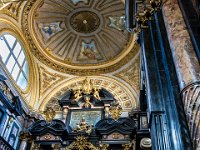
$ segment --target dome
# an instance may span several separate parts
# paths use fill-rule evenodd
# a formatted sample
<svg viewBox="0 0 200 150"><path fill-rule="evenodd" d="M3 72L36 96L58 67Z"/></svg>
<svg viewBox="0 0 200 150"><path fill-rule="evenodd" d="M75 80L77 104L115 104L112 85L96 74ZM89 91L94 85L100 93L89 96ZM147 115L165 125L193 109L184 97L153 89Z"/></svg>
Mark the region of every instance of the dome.
<svg viewBox="0 0 200 150"><path fill-rule="evenodd" d="M134 37L125 30L125 19L124 4L119 0L97 0L93 1L85 0L70 0L66 1L56 0L40 0L35 2L30 2L24 7L28 10L31 8L30 14L26 13L28 19L24 19L24 29L32 47L33 53L42 61L55 69L63 72L79 74L92 74L104 72L109 72L128 62L127 57L132 57L137 53L134 47Z"/></svg>

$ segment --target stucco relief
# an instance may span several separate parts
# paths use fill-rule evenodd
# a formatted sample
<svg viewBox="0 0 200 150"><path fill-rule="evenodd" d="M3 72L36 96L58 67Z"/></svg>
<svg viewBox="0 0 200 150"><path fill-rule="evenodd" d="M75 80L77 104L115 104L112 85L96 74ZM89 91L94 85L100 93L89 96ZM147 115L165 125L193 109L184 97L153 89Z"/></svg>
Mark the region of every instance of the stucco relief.
<svg viewBox="0 0 200 150"><path fill-rule="evenodd" d="M135 61L134 61L128 66L119 72L115 74L115 76L121 79L122 79L131 85L136 91L139 96L140 88L140 80L139 82L140 78L140 57L138 57L138 59L137 57Z"/></svg>
<svg viewBox="0 0 200 150"><path fill-rule="evenodd" d="M115 80L108 77L100 76L90 76L92 77L88 77L91 81L93 83L93 87L97 88L98 89L104 88L110 92L118 101L122 107L124 111L130 111L133 109L137 109L139 105L138 102L138 98L135 91L132 89L127 88L127 87L118 81ZM63 94L67 91L71 89L78 89L80 85L82 85L85 79L84 77L82 78L74 78L66 83L64 83L62 88L59 87L59 91L57 88L56 90L51 92L51 96L47 97L40 106L40 110L44 109L49 102L52 103L52 102L57 103L56 101L58 101Z"/></svg>
<svg viewBox="0 0 200 150"><path fill-rule="evenodd" d="M176 0L168 0L163 6L163 14L167 31L168 33L168 38L170 42L170 45L174 60L176 67L176 71L178 75L180 88L182 89L187 85L190 83L200 80L200 68L199 63L196 57L189 34L182 15L180 9Z"/></svg>

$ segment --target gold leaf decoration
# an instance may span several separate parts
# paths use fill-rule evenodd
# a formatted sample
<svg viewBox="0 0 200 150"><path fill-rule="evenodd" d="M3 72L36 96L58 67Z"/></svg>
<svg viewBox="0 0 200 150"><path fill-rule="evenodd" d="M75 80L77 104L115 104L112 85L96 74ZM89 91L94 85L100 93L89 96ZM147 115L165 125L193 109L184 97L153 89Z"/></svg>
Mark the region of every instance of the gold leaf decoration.
<svg viewBox="0 0 200 150"><path fill-rule="evenodd" d="M137 94L139 94L140 84L139 86L140 80L139 82L140 78L140 60L138 55L138 58L132 63L127 67L121 71L115 74L115 76L122 79L128 83L136 90Z"/></svg>
<svg viewBox="0 0 200 150"><path fill-rule="evenodd" d="M39 69L39 83L40 89L39 94L40 92L40 96L41 98L44 93L45 93L55 85L60 82L64 79L68 77L66 77L56 73L52 73L48 71L44 68L40 66Z"/></svg>

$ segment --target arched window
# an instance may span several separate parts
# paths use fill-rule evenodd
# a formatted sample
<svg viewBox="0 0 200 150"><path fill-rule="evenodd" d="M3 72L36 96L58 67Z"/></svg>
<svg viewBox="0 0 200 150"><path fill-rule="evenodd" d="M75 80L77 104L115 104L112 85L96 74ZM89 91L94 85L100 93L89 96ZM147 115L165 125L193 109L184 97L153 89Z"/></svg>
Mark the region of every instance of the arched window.
<svg viewBox="0 0 200 150"><path fill-rule="evenodd" d="M24 50L22 46L18 40L12 35L7 33L6 33L0 36L0 56L1 60L5 65L8 71L16 82L19 87L24 90L27 86L28 85L29 71L28 63L25 55Z"/></svg>

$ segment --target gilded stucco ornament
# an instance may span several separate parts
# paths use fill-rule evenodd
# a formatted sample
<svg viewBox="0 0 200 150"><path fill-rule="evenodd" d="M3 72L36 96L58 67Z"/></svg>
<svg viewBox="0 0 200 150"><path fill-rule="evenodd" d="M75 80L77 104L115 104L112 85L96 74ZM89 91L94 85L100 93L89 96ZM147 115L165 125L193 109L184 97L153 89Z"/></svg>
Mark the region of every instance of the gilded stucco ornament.
<svg viewBox="0 0 200 150"><path fill-rule="evenodd" d="M62 80L67 79L67 77L59 74L57 73L55 73L41 66L38 66L39 72L39 97L41 97L49 90L54 86L62 81Z"/></svg>
<svg viewBox="0 0 200 150"><path fill-rule="evenodd" d="M6 3L2 9L0 9L0 14L3 13L1 14L5 14L10 17L16 20L17 21L19 21L19 17L22 9L21 9L23 2L24 1L19 1L10 3L8 1L7 5Z"/></svg>
<svg viewBox="0 0 200 150"><path fill-rule="evenodd" d="M99 35L105 37L103 39L107 39L106 42L101 40L102 38L97 38L100 40L96 40L92 35L87 35L89 39L94 39L93 42L89 40L86 40L86 36L84 36L84 40L81 42L85 42L84 47L80 52L80 54L74 52L73 59L63 58L66 56L70 56L70 58L73 51L65 54L65 47L73 48L75 46L70 46L70 41L76 37L67 36L66 41L68 38L68 44L59 52L53 48L58 48L62 46L61 42L59 46L53 45L52 40L63 39L58 35L68 35L64 33L66 28L65 20L61 21L60 28L64 29L54 35L56 36L50 37L49 45L47 40L47 44L50 46L44 48L45 43L36 41L41 38L34 36L32 31L36 30L37 26L33 26L34 18L36 22L38 15L34 15L36 11L40 11L37 6L41 6L40 9L47 9L43 7L41 1L29 0L24 7L22 24L23 30L31 48L33 54L43 63L58 71L76 75L92 75L111 72L119 68L123 65L127 63L130 59L134 57L139 50L139 46L135 44L134 40L134 36L130 36L126 33L122 33L122 32L114 28L109 27L109 23L105 33L99 34L102 27L102 15L93 8L90 10L86 10L97 15L100 20L100 25L97 25L93 30L95 31L88 33L91 34L98 32ZM86 5L90 8L91 3L86 4L84 3L79 3L76 5L74 5L72 9L77 10L70 15L69 18L77 13L81 13L87 11L80 8L78 8L82 5ZM115 34L119 34L119 37L126 35L124 39L114 44L111 39L118 36L111 36L113 33L115 29ZM70 24L69 31L74 33L78 31L78 30L73 22L74 29ZM87 18L82 20L83 22L83 28L88 26L88 22ZM120 9L124 5L119 1L114 1L112 2L119 6ZM109 52L102 53L100 44L103 44L103 50L109 50ZM115 16L121 16L124 15L120 13ZM101 1L101 5L104 5L104 1ZM111 10L115 10L117 8L112 7ZM110 50L114 48L116 50L115 52ZM64 11L70 14L69 10ZM78 40L73 40L76 43L76 42ZM67 16L61 16L61 18ZM81 44L76 44L77 45L83 45ZM111 54L113 52L116 54ZM109 18L106 20L109 21ZM104 46L107 45L107 48ZM42 29L38 29L38 31Z"/></svg>
<svg viewBox="0 0 200 150"><path fill-rule="evenodd" d="M100 100L99 91L101 89L93 88L93 85L92 80L91 80L87 78L83 81L83 82L82 86L79 86L78 89L74 89L73 91L74 93L74 99L77 103L83 96L84 95L86 95L85 99L84 97L85 102L84 106L87 108L91 106L90 99L90 97L88 97L90 94L94 96L97 100Z"/></svg>
<svg viewBox="0 0 200 150"><path fill-rule="evenodd" d="M109 113L112 119L114 119L116 121L119 119L122 113L122 108L120 104L115 100L112 104L111 102L111 106L109 108Z"/></svg>
<svg viewBox="0 0 200 150"><path fill-rule="evenodd" d="M83 117L78 124L77 123L75 130L74 128L73 132L84 132L88 134L89 135L92 133L93 129L93 125L89 125L85 120Z"/></svg>
<svg viewBox="0 0 200 150"><path fill-rule="evenodd" d="M43 111L43 113L45 116L47 122L51 122L54 118L56 114L55 110L53 109L55 108L49 107L47 108L45 108L47 109Z"/></svg>
<svg viewBox="0 0 200 150"><path fill-rule="evenodd" d="M122 147L123 145L123 150L131 150L131 144L123 144Z"/></svg>
<svg viewBox="0 0 200 150"><path fill-rule="evenodd" d="M133 109L137 109L138 107L138 100L136 92L132 89L134 88L129 87L122 82L119 81L115 79L109 78L111 77L101 76L89 76L91 77L87 77L93 84L93 89L99 89L103 88L107 90L113 94L113 95L118 101L122 107L123 109L123 111L130 111ZM47 105L51 105L52 103L56 103L57 105L55 106L58 106L58 102L57 102L60 97L61 96L67 91L73 89L78 92L76 93L78 94L74 93L78 96L77 100L78 99L82 97L81 91L83 84L86 78L84 77L75 77L62 84L55 88L54 87L55 90L50 92L40 105L40 109L43 110ZM57 107L55 108L59 108L61 107Z"/></svg>
<svg viewBox="0 0 200 150"><path fill-rule="evenodd" d="M75 150L73 149L83 150L87 149L92 150L99 150L99 148L95 147L92 143L88 142L87 138L82 136L77 136L79 137L76 137L75 141L72 143L66 148L64 149L67 150Z"/></svg>
<svg viewBox="0 0 200 150"><path fill-rule="evenodd" d="M139 86L140 80L140 58L138 57L132 61L131 64L130 64L125 67L120 71L115 73L114 76L118 77L118 78L122 79L126 82L130 84L136 91L139 96L140 88L140 84Z"/></svg>
<svg viewBox="0 0 200 150"><path fill-rule="evenodd" d="M109 144L100 144L101 149L99 150L108 150L109 146Z"/></svg>
<svg viewBox="0 0 200 150"><path fill-rule="evenodd" d="M137 33L141 31L141 29L149 28L148 27L148 25L149 21L153 20L153 18L154 12L155 12L161 9L162 1L163 0L152 0L148 1L141 1L140 4L134 4L136 5L140 5L140 7L138 6L136 7L140 9L138 11L137 9L137 14L135 14L135 18L137 23L136 28L133 30ZM136 1L135 3L137 3Z"/></svg>
<svg viewBox="0 0 200 150"><path fill-rule="evenodd" d="M12 102L13 96L14 98L13 94L12 94L10 89L4 82L0 81L0 88L6 97Z"/></svg>

